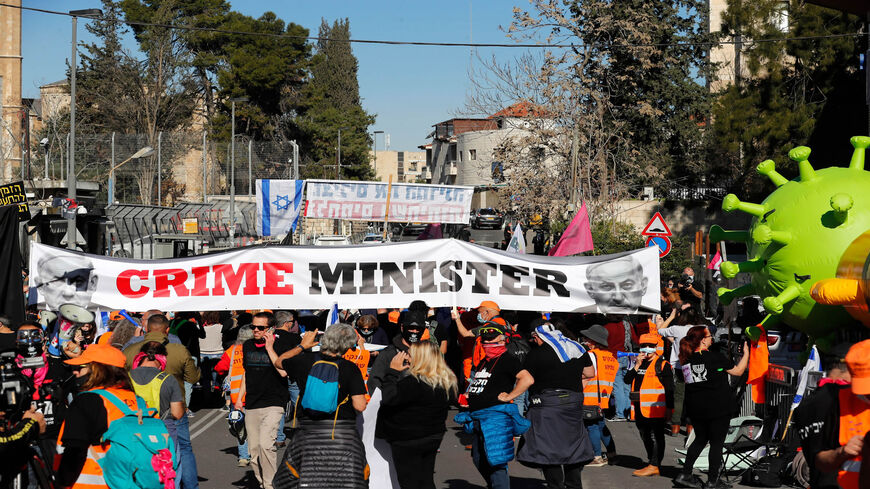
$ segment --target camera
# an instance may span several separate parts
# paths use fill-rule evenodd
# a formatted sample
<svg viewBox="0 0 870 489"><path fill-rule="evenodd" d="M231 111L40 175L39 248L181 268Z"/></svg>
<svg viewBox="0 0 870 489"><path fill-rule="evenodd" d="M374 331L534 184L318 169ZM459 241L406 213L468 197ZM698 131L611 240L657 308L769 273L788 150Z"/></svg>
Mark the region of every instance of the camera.
<svg viewBox="0 0 870 489"><path fill-rule="evenodd" d="M679 282L680 287L684 288L688 288L689 287L693 284L694 280L694 276L686 274L683 274L680 279Z"/></svg>
<svg viewBox="0 0 870 489"><path fill-rule="evenodd" d="M16 361L17 352L11 351L0 353L0 410L4 415L6 423L13 424L20 420L23 414L30 409L33 397L34 389L32 382L22 372Z"/></svg>

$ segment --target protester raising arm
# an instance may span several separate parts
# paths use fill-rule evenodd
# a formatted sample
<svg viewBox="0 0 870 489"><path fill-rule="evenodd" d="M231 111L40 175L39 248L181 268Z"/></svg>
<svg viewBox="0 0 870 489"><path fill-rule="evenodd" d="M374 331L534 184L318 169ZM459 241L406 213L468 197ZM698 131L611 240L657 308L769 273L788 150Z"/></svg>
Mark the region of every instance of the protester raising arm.
<svg viewBox="0 0 870 489"><path fill-rule="evenodd" d="M462 322L460 317L461 315L455 307L452 310L451 315L457 326L457 331L461 337L475 337L474 333L465 327Z"/></svg>
<svg viewBox="0 0 870 489"><path fill-rule="evenodd" d="M748 365L750 347L748 343L744 342L742 350L742 357L738 364L732 368L725 371L730 375L739 377L744 373Z"/></svg>
<svg viewBox="0 0 870 489"><path fill-rule="evenodd" d="M269 333L267 332L264 336L265 344L265 348L270 360L273 364L279 373L282 377L286 377L287 375L286 371L281 368L280 364L277 362L278 356L274 350L275 337L273 333Z"/></svg>
<svg viewBox="0 0 870 489"><path fill-rule="evenodd" d="M276 368L283 371L282 366L283 362L300 354L305 351L308 351L317 344L316 337L319 331L316 329L312 331L308 331L303 334L300 344L278 356L274 353L274 340L271 345L267 340L266 346L267 351Z"/></svg>

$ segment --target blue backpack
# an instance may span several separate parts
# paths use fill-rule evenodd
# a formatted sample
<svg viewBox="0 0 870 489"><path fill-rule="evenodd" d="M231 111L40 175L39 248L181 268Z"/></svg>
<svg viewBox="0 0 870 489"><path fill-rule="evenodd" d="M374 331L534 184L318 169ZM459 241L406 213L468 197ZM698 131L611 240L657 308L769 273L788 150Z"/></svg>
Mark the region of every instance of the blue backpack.
<svg viewBox="0 0 870 489"><path fill-rule="evenodd" d="M339 367L337 362L324 360L320 358L313 365L306 380L305 387L301 402L301 406L311 418L324 418L334 414L337 419L338 407L348 401L347 397L340 402L338 401L339 391Z"/></svg>
<svg viewBox="0 0 870 489"><path fill-rule="evenodd" d="M133 411L121 400L109 391L100 389L87 392L97 393L110 402L125 415L112 421L104 435L102 441L111 444L103 457L98 461L107 485L113 489L162 489L176 477L179 461L175 446L164 423L161 419L153 417L156 411L148 407L142 397L136 396L138 411Z"/></svg>

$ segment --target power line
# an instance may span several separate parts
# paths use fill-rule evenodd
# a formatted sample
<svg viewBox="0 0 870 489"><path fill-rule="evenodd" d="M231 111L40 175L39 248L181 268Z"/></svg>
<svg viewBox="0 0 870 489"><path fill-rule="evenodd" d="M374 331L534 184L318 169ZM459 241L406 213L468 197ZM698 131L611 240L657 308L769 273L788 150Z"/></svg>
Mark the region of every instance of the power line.
<svg viewBox="0 0 870 489"><path fill-rule="evenodd" d="M644 47L716 46L753 43L787 42L852 37L866 37L868 33L854 33L757 39L749 41L744 40L740 41L725 40L706 42L648 43L631 43L555 44L541 43L537 44L511 43L436 42L416 41L403 41L360 39L337 39L314 36L301 36L261 32L240 31L215 28L142 22L137 22L119 19L119 22L132 26L154 27L174 30L208 32L223 34L242 35L312 41L331 41L361 44L410 46L492 48L562 49L581 48L585 46L598 46L606 49ZM14 8L41 13L73 17L71 13L0 3L0 7ZM98 17L87 17L98 20L102 19Z"/></svg>

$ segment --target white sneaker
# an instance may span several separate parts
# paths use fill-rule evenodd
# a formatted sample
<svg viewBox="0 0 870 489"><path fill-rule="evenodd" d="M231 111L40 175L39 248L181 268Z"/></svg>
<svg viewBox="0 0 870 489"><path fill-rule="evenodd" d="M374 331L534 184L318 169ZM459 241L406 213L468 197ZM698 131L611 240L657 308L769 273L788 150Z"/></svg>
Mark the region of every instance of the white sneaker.
<svg viewBox="0 0 870 489"><path fill-rule="evenodd" d="M608 465L606 460L601 456L597 456L593 458L594 459L585 466L589 467L600 467Z"/></svg>

